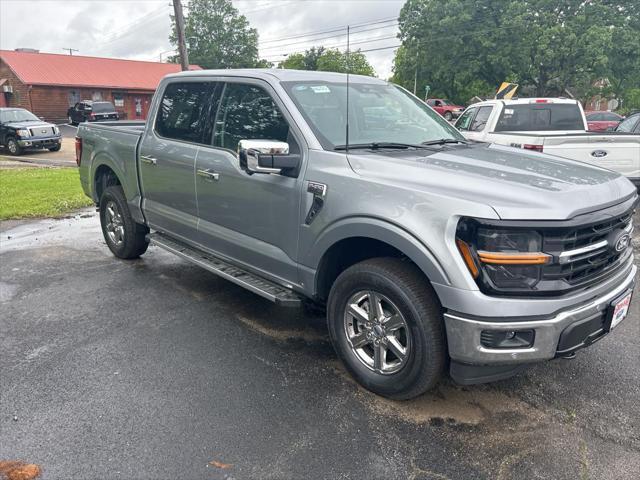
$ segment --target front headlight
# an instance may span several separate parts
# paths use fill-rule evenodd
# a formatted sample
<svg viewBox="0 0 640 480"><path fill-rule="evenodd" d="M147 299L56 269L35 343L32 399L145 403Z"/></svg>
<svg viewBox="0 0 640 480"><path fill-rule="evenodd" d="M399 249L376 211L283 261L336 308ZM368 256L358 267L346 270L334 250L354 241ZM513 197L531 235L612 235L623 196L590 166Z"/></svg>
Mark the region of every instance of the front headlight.
<svg viewBox="0 0 640 480"><path fill-rule="evenodd" d="M29 137L30 137L30 133L28 129L18 129L16 132L17 136L24 138Z"/></svg>
<svg viewBox="0 0 640 480"><path fill-rule="evenodd" d="M482 225L477 221L470 219L462 219L458 226L456 241L461 254L472 275L483 289L493 291L500 291L509 292L533 290L540 280L541 276L541 267L551 261L552 257L542 251L542 236L536 231L520 229L508 229Z"/></svg>
<svg viewBox="0 0 640 480"><path fill-rule="evenodd" d="M54 126L53 129L55 135L59 135L60 133L60 131L58 127L56 126Z"/></svg>

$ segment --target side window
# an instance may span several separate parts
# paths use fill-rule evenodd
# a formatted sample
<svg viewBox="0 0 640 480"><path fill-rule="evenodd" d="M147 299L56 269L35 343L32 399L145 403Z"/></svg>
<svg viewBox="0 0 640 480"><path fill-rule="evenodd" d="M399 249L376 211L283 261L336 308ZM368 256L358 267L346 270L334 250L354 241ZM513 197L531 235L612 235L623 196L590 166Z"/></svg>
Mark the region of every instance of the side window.
<svg viewBox="0 0 640 480"><path fill-rule="evenodd" d="M632 116L622 121L617 127L616 131L621 132L633 132L634 128L638 122L640 124L640 115L635 115L637 116Z"/></svg>
<svg viewBox="0 0 640 480"><path fill-rule="evenodd" d="M281 112L271 97L263 88L253 85L232 83L228 83L215 121L214 146L225 148L235 152L240 140L254 139L288 141L289 127Z"/></svg>
<svg viewBox="0 0 640 480"><path fill-rule="evenodd" d="M479 110L471 123L469 130L474 131L482 131L485 127L490 115L493 108L492 106L484 106L477 109Z"/></svg>
<svg viewBox="0 0 640 480"><path fill-rule="evenodd" d="M209 108L209 101L213 84L209 82L186 82L184 83L171 83L166 88L161 101L155 123L156 132L162 137L196 143L206 143L207 117L206 113Z"/></svg>
<svg viewBox="0 0 640 480"><path fill-rule="evenodd" d="M471 123L471 121L477 110L477 107L471 107L466 110L460 117L454 126L460 130L468 131Z"/></svg>
<svg viewBox="0 0 640 480"><path fill-rule="evenodd" d="M602 120L607 121L618 121L619 119L620 118L616 115L612 113L603 113L602 116Z"/></svg>
<svg viewBox="0 0 640 480"><path fill-rule="evenodd" d="M430 106L433 107L435 103L435 100L431 99L428 99L426 103Z"/></svg>

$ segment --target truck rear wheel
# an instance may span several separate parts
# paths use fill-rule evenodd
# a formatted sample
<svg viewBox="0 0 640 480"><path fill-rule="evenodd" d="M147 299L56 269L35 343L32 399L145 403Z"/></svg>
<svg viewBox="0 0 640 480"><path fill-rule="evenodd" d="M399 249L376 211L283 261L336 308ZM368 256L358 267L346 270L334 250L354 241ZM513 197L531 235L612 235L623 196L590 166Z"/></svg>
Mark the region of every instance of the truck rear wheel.
<svg viewBox="0 0 640 480"><path fill-rule="evenodd" d="M148 247L146 236L149 230L146 226L135 222L130 213L122 187L118 184L105 188L100 200L100 217L103 234L108 247L116 257L124 259L134 259L145 253Z"/></svg>
<svg viewBox="0 0 640 480"><path fill-rule="evenodd" d="M394 399L409 399L417 396L432 388L441 378L446 363L446 354L442 310L436 295L428 281L414 264L395 258L375 258L353 265L338 276L331 289L327 309L327 318L330 337L337 353L347 369L359 383L372 392Z"/></svg>

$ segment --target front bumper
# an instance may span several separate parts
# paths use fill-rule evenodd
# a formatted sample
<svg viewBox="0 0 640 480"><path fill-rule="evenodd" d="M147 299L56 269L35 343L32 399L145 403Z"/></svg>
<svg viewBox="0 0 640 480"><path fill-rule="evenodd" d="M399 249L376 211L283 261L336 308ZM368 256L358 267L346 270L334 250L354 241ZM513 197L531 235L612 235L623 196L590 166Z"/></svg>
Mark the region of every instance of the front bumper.
<svg viewBox="0 0 640 480"><path fill-rule="evenodd" d="M61 143L61 136L53 136L51 137L35 137L37 138L30 137L21 139L16 142L22 147L31 148L49 148L57 146Z"/></svg>
<svg viewBox="0 0 640 480"><path fill-rule="evenodd" d="M450 356L453 361L462 364L492 366L524 364L551 359L557 356L567 355L598 340L607 334L603 327L608 306L617 297L634 286L637 267L632 264L621 280L606 291L585 302L572 306L547 317L540 317L533 315L519 317L497 318L476 317L449 311L444 314ZM487 348L481 344L481 333L485 330L513 331L522 330L535 330L533 345L523 348ZM523 311L531 312L531 307L538 299L523 300Z"/></svg>

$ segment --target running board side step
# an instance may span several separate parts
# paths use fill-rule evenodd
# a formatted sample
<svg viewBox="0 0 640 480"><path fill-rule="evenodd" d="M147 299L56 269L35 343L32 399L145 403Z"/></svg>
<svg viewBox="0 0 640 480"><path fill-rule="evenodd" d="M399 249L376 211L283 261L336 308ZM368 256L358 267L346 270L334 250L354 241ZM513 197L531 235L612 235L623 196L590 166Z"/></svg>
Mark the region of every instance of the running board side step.
<svg viewBox="0 0 640 480"><path fill-rule="evenodd" d="M155 245L205 269L219 276L251 291L281 306L296 307L301 306L301 297L291 290L228 263L214 256L180 242L163 234L155 232L146 236L151 244Z"/></svg>

